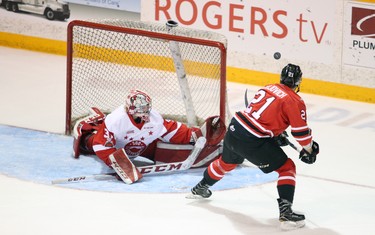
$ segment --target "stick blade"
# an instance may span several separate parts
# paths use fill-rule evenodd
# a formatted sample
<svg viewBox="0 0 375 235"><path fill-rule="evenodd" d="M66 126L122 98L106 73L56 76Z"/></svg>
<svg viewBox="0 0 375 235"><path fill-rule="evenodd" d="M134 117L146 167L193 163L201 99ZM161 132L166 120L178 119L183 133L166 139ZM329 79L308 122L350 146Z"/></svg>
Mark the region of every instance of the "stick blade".
<svg viewBox="0 0 375 235"><path fill-rule="evenodd" d="M51 184L58 184L77 183L82 182L101 181L105 181L109 180L116 179L116 173L106 173L104 174L97 174L85 176L81 176L75 177L65 178L53 180L52 179Z"/></svg>

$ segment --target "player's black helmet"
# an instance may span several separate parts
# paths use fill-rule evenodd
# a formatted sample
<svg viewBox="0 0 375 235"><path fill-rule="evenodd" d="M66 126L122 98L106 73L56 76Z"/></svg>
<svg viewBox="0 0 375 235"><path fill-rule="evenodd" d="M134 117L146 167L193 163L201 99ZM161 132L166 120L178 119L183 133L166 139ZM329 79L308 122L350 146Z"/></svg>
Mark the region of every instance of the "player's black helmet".
<svg viewBox="0 0 375 235"><path fill-rule="evenodd" d="M282 70L280 78L280 83L285 85L293 89L296 89L300 85L302 78L302 72L299 66L297 65L291 64L287 64Z"/></svg>

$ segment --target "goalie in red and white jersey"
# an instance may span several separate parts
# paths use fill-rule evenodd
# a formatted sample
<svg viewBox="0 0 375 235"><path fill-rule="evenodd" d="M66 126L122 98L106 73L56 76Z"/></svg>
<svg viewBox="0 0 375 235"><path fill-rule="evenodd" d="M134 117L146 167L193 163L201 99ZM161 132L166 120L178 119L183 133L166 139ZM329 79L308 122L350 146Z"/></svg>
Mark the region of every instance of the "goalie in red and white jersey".
<svg viewBox="0 0 375 235"><path fill-rule="evenodd" d="M279 210L280 214L279 218L282 228L287 229L296 228L304 226L305 215L294 213L291 207L293 202L296 182L296 167L292 159L287 156L280 146L288 145L289 142L285 130L290 126L292 135L299 144L303 147L300 153L300 159L307 164L313 164L319 151L319 145L313 140L312 132L307 123L307 116L305 104L301 97L297 94L299 89L302 78L302 72L299 66L292 64L288 64L282 69L280 79L280 84L271 84L264 87L259 90L245 110L236 112L229 125L228 130L224 138L222 157L219 158L211 163L204 173L203 179L195 186L191 190L192 194L187 198L206 198L210 197L212 193L209 188L223 178L226 173L234 169L246 159L258 167L263 173L277 172L279 176L277 184Z"/></svg>
<svg viewBox="0 0 375 235"><path fill-rule="evenodd" d="M189 152L185 151L178 151L179 148L174 148L173 144L180 145L183 144L192 146L198 137L212 133L212 131L206 131L207 124L202 128L193 127L191 128L181 122L165 119L156 111L152 107L152 99L147 93L139 90L131 90L126 99L125 105L122 105L106 116L98 108L91 108L91 115L77 122L74 128L74 142L73 147L74 153L74 157L78 158L80 154L95 154L107 165L111 167L121 176L117 170L121 171L127 171L129 167L136 171L137 170L130 160L138 156L145 157L153 161L166 163L171 162L182 161L188 156ZM211 145L216 145L217 147L208 152L204 150L196 161L193 166L201 166L209 164L212 160L216 159L221 152L219 145L225 133L225 124L219 130L215 130L215 135L205 136L206 138L211 139ZM172 144L166 151L159 150L157 146L158 142L168 143ZM126 183L132 183L140 179L143 176L137 171L130 182L123 179ZM114 167L117 163L121 166L118 170Z"/></svg>

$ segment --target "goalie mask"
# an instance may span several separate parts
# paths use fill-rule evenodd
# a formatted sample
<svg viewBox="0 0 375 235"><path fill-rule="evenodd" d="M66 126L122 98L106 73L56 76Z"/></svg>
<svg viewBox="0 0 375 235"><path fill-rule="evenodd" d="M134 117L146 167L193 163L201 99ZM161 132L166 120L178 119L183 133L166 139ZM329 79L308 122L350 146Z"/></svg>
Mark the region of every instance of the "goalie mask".
<svg viewBox="0 0 375 235"><path fill-rule="evenodd" d="M299 87L302 79L302 72L299 66L297 65L291 64L287 64L282 70L280 78L280 83L285 85L291 88L297 92L299 91ZM297 87L297 91L296 89Z"/></svg>
<svg viewBox="0 0 375 235"><path fill-rule="evenodd" d="M149 117L152 106L152 101L150 96L146 93L142 91L138 90L131 90L126 99L126 110L128 114L132 115L134 119L139 118L144 121L147 122L149 121Z"/></svg>

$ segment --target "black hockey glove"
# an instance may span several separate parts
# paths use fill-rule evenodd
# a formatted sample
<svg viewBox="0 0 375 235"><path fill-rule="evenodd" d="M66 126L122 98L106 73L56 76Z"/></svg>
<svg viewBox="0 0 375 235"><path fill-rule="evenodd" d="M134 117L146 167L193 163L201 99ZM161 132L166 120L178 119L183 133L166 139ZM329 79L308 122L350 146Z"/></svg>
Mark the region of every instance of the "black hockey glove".
<svg viewBox="0 0 375 235"><path fill-rule="evenodd" d="M288 145L288 141L289 142L287 139L288 135L286 131L283 132L283 133L275 137L274 138L274 139L276 142L280 147Z"/></svg>
<svg viewBox="0 0 375 235"><path fill-rule="evenodd" d="M316 161L316 157L319 152L319 144L317 142L313 141L312 148L312 152L310 153L308 153L308 151L304 149L303 148L300 152L300 156L299 157L301 161L308 164L312 164Z"/></svg>

